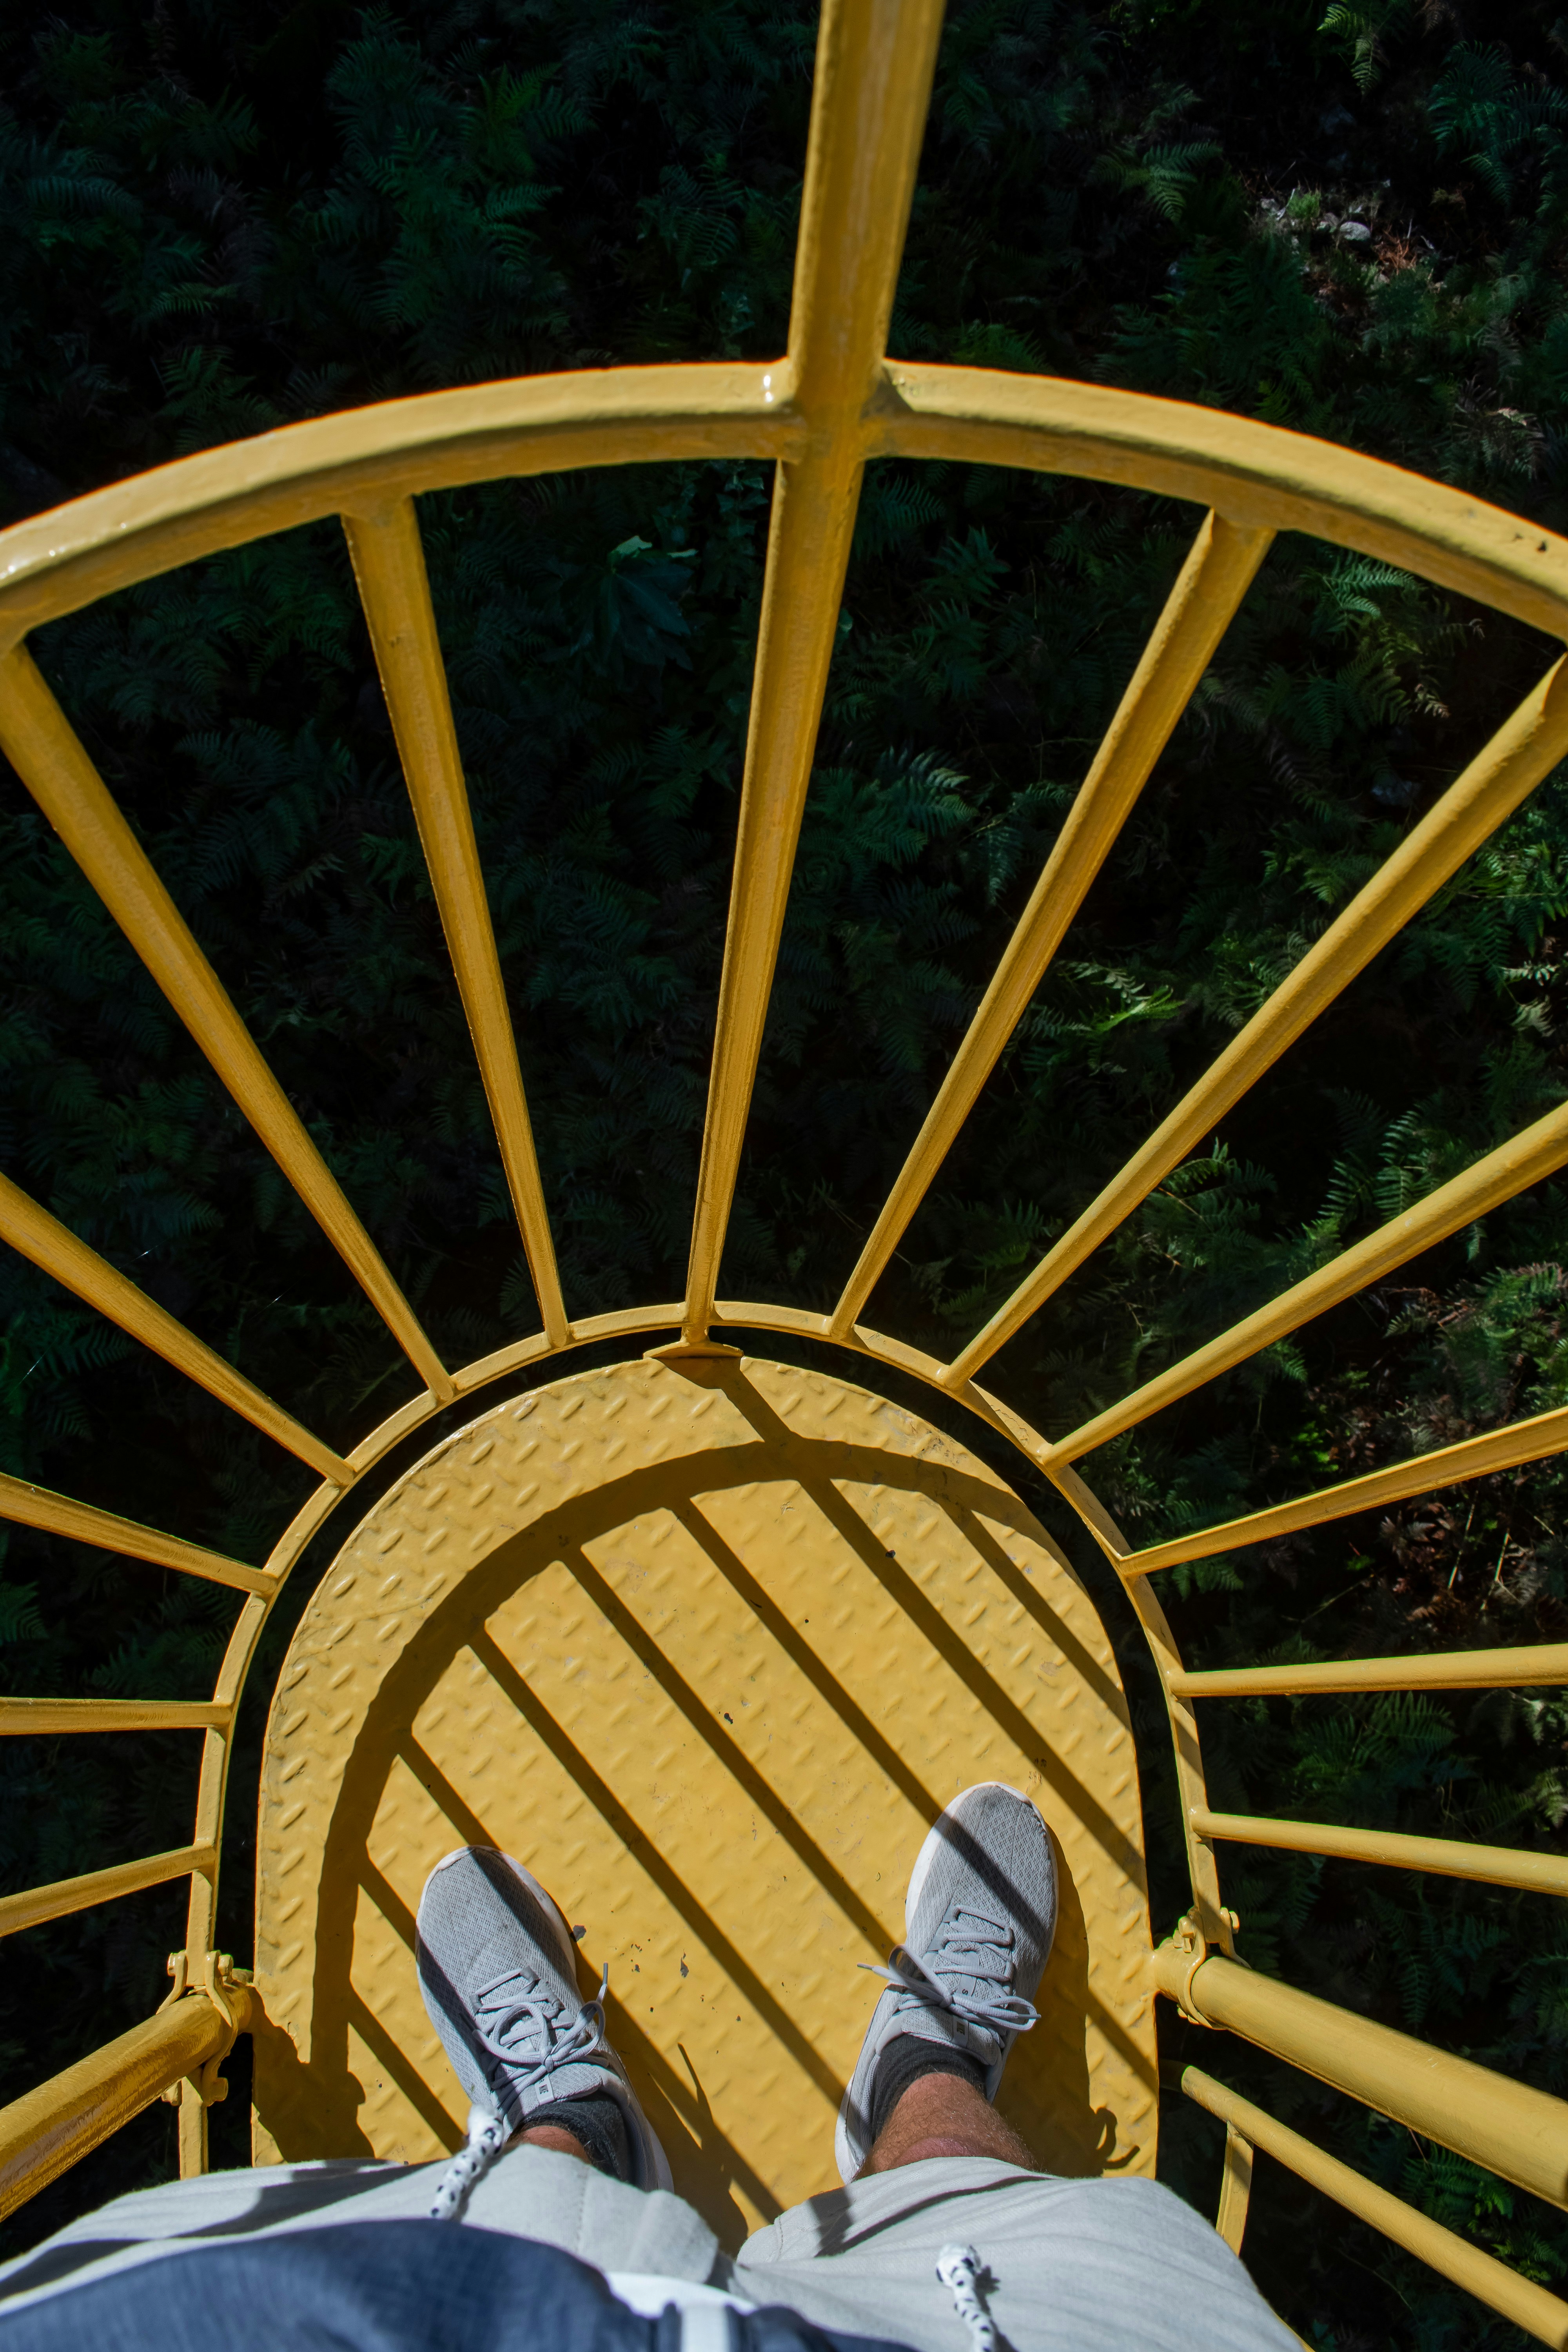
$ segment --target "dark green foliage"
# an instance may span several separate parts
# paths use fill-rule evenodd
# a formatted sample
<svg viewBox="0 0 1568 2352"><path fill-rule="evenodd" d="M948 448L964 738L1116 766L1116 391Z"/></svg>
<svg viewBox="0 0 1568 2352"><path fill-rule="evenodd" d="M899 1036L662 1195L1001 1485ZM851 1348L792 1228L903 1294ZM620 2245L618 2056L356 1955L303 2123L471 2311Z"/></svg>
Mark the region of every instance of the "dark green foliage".
<svg viewBox="0 0 1568 2352"><path fill-rule="evenodd" d="M782 349L814 45L809 9L753 0L419 0L401 11L82 1L1 32L0 477L13 518L152 463L325 409L518 371ZM1565 527L1568 57L1542 8L1495 22L1241 0L955 0L893 326L900 352L1105 378L1333 436ZM715 464L503 484L422 501L433 585L570 1308L679 1296L704 1100L770 488L763 467ZM1026 895L1192 535L1192 511L1079 482L880 464L868 476L724 1275L724 1293L830 1305ZM531 1327L536 1314L339 535L323 525L191 569L41 633L37 655L439 1347L463 1361ZM944 1352L973 1330L1320 934L1550 660L1546 645L1374 562L1286 539L1271 557L870 1311L875 1324ZM1002 1356L997 1382L1040 1427L1068 1430L1559 1101L1568 789L1554 779ZM408 1391L407 1369L16 786L4 825L0 1156L58 1214L334 1443L353 1443ZM1140 1539L1210 1521L1565 1401L1568 1199L1550 1185L1089 1461L1089 1474ZM1186 1654L1211 1664L1564 1636L1560 1473L1548 1465L1167 1577ZM1240 1851L1225 1867L1252 1962L1552 2089L1568 2090L1568 1944L1543 1899ZM15 1259L3 1265L5 1467L260 1559L306 1477ZM1205 1729L1215 1803L1548 1847L1568 1811L1568 1717L1555 1694L1211 1706ZM0 1585L0 1674L17 1691L201 1695L236 1608L233 1597L13 1530ZM1323 2351L1521 2340L1262 2167L1247 2252L1281 2309ZM5 1871L15 1886L186 1836L195 1745L45 1742L7 1757ZM16 2089L148 2011L180 1906L158 1893L7 1947L5 2047ZM1561 2289L1568 2266L1561 2221L1471 2168L1223 2042L1197 2055L1366 2169ZM1162 1716L1131 1646L1160 1932L1183 1904ZM15 2243L169 2158L163 2110L22 2218ZM1180 2102L1164 2121L1167 2176L1209 2207L1218 2148ZM245 1776L228 1861L229 1941L246 1947Z"/></svg>

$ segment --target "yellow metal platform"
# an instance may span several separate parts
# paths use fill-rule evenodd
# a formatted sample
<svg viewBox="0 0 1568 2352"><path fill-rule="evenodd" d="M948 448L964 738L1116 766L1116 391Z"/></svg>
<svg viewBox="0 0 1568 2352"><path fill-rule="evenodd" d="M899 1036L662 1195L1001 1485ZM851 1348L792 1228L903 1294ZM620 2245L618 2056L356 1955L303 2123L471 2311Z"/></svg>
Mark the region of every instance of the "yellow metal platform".
<svg viewBox="0 0 1568 2352"><path fill-rule="evenodd" d="M279 1680L267 1741L261 1808L255 2105L258 2161L352 2154L423 2159L459 2144L467 2106L424 2013L414 1974L414 1913L427 1870L458 1843L493 1843L527 1863L579 1927L584 1990L610 1962L609 2028L673 2161L677 2182L729 2243L783 2207L835 2184L833 2121L879 1980L857 1969L901 1937L903 1885L925 1829L956 1790L979 1778L1009 1780L1038 1802L1058 1843L1062 1912L1037 2029L1018 2043L1000 2104L1050 2169L1153 2174L1156 2069L1139 1795L1126 1706L1109 1642L1088 1597L1042 1528L995 1473L920 1418L849 1383L731 1353L639 1361L566 1379L489 1410L403 1478L353 1534L305 1612Z"/></svg>

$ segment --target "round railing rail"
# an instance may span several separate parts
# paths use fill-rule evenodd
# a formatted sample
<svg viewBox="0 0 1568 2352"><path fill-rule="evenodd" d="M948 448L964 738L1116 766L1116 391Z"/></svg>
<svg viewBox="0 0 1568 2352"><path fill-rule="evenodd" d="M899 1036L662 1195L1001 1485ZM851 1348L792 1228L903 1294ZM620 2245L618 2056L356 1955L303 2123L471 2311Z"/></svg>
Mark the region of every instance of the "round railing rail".
<svg viewBox="0 0 1568 2352"><path fill-rule="evenodd" d="M1195 1703L1267 1694L1506 1687L1568 1682L1568 1644L1196 1674L1184 1670L1152 1582L1159 1570L1542 1458L1568 1440L1568 1411L1551 1412L1142 1550L1130 1547L1072 1465L1568 1162L1568 1110L1556 1110L1215 1339L1053 1443L979 1381L989 1360L1568 754L1568 680L1555 663L1132 1158L950 1363L866 1326L865 1306L1080 906L1279 530L1367 553L1548 633L1568 638L1568 541L1453 489L1325 443L1205 409L1053 379L890 361L883 353L941 22L937 0L827 0L822 23L787 355L773 362L620 369L491 383L330 416L187 458L0 533L0 748L405 1352L420 1386L346 1456L301 1426L7 1180L0 1178L0 1237L317 1472L321 1480L259 1570L11 1478L0 1479L0 1516L232 1587L247 1596L209 1703L0 1700L3 1733L200 1727L205 1756L189 1845L0 1900L0 1934L186 1876L190 1920L174 1999L155 2019L0 2114L0 2203L13 2206L183 2075L182 2167L205 2164L205 2098L251 1997L211 1949L235 1711L264 1624L290 1569L341 1501L432 1415L504 1375L532 1372L575 1346L673 1333L695 1349L729 1328L832 1343L958 1402L1016 1447L1073 1507L1122 1581L1158 1666L1173 1734L1194 1903L1181 1932L1150 1957L1151 1983L1197 2021L1227 2028L1535 2194L1568 2205L1568 2105L1238 1966L1215 1849L1236 1840L1568 1895L1568 1861L1496 1847L1214 1812L1206 1801ZM451 714L414 500L441 487L587 467L710 457L777 461L726 948L685 1297L581 1319L563 1298ZM825 1314L715 1295L865 463L885 457L958 459L1127 484L1203 509L1190 551L978 1010L835 1307ZM458 1370L444 1365L113 800L26 646L29 632L107 594L274 531L341 517L540 1309L541 1330ZM1568 2345L1568 2305L1365 2179L1194 2067L1181 2085L1228 2126L1219 2228L1238 2245L1258 2146L1546 2343Z"/></svg>

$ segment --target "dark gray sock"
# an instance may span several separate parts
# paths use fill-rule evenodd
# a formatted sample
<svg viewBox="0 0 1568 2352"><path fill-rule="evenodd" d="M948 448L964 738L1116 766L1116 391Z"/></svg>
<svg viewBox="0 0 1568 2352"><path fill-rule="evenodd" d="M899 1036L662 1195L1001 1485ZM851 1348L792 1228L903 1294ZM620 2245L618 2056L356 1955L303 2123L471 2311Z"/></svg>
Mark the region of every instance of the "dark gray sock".
<svg viewBox="0 0 1568 2352"><path fill-rule="evenodd" d="M984 2092L987 2070L978 2061L945 2043L907 2035L899 2035L888 2043L877 2065L872 2086L870 2126L872 2143L884 2129L899 2099L914 2082L930 2074L955 2075Z"/></svg>
<svg viewBox="0 0 1568 2352"><path fill-rule="evenodd" d="M623 2182L629 2182L632 2175L631 2154L627 2128L621 2108L612 2096L605 2093L557 2101L534 2111L527 2118L527 2128L551 2124L579 2139L595 2168Z"/></svg>

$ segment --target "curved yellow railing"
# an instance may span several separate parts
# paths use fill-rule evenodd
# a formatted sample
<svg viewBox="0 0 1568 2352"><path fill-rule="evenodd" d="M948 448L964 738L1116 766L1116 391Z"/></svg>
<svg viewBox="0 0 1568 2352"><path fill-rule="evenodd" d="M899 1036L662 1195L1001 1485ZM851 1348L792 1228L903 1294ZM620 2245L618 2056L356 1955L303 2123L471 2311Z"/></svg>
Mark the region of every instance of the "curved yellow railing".
<svg viewBox="0 0 1568 2352"><path fill-rule="evenodd" d="M1280 529L1360 551L1568 639L1568 541L1456 490L1321 442L1205 409L1052 379L889 362L883 352L940 26L937 0L828 0L822 20L788 351L779 361L563 374L431 394L321 419L193 457L0 533L0 746L413 1364L422 1386L345 1456L291 1419L6 1180L0 1180L0 1236L321 1475L259 1570L11 1478L0 1481L0 1515L237 1588L247 1597L209 1703L0 1702L0 1733L201 1727L205 1743L191 1845L0 1901L0 1934L178 1876L191 1879L188 1933L172 2001L155 2020L0 2114L0 2208L15 2204L183 2075L182 2165L200 2168L217 2059L244 2023L248 1995L210 1948L234 1714L269 1608L302 1550L361 1479L444 1404L587 1342L752 1329L833 1343L952 1397L1017 1446L1074 1507L1122 1580L1160 1671L1173 1732L1194 1900L1179 1936L1151 1956L1152 1982L1196 2021L1227 2027L1558 2205L1568 2204L1568 2105L1239 1967L1215 1848L1233 1839L1568 1894L1568 1864L1495 1848L1215 1813L1207 1806L1194 1703L1271 1692L1503 1687L1568 1680L1568 1645L1203 1674L1184 1670L1151 1580L1159 1570L1542 1457L1568 1437L1568 1411L1550 1413L1141 1551L1129 1547L1072 1463L1568 1161L1568 1113L1554 1112L1253 1315L1054 1444L977 1381L984 1366L1568 753L1568 682L1556 664L1144 1144L971 1341L944 1364L864 1325L864 1308ZM778 461L727 939L685 1297L576 1319L563 1295L447 697L414 500L437 488L545 471L704 457ZM1189 501L1204 511L1191 550L984 999L837 1306L826 1315L715 1295L865 462L879 457L956 459L1091 477ZM89 760L25 644L39 625L183 563L331 514L342 520L540 1308L541 1331L458 1370L443 1365ZM1220 2228L1239 2244L1257 2145L1545 2342L1568 2346L1568 2305L1390 2196L1193 2067L1182 2086L1228 2125Z"/></svg>

